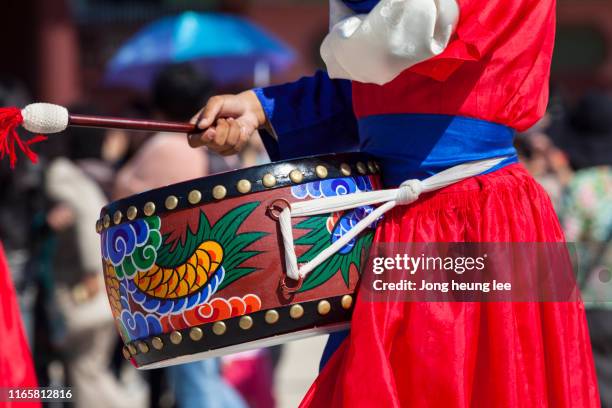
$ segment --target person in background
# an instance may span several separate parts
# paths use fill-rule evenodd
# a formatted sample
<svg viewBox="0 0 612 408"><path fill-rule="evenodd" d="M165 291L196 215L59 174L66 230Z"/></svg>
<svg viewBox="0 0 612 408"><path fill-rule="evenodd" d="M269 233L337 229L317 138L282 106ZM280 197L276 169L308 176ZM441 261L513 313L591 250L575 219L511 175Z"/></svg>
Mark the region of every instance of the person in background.
<svg viewBox="0 0 612 408"><path fill-rule="evenodd" d="M209 155L204 151L191 149L185 142L183 134L159 133L148 139L118 173L114 194L114 198L120 198L167 185L205 176L211 173L229 170L233 164L218 156ZM179 408L242 408L246 406L239 394L221 377L219 359L210 359L202 361L170 367L167 372ZM155 112L158 119L174 121L188 121L189 113L200 106L212 92L212 83L190 65L182 64L168 67L161 71L154 83L152 93ZM158 385L152 385L152 392L156 392Z"/></svg>
<svg viewBox="0 0 612 408"><path fill-rule="evenodd" d="M46 216L46 221L52 232L54 248L51 264L54 282L54 299L61 321L62 330L55 334L55 340L65 357L69 384L73 387L75 407L95 407L137 408L144 406L146 394L143 386L140 392L127 388L118 381L109 368L117 337L104 286L100 260L99 238L92 226L96 223L100 209L107 203L107 198L93 174L104 176L105 171L100 159L101 149L105 134L102 130L75 128L55 137L45 174L45 190L52 205Z"/></svg>
<svg viewBox="0 0 612 408"><path fill-rule="evenodd" d="M559 142L565 148L576 171L575 176L569 184L559 214L568 241L578 244L579 266L578 278L582 288L599 385L602 407L607 408L612 407L612 200L612 95L599 91L587 94L570 114L565 126L566 131Z"/></svg>
<svg viewBox="0 0 612 408"><path fill-rule="evenodd" d="M567 155L557 146L552 138L546 133L550 123L548 115L528 131L518 134L515 141L520 160L525 166L529 172L547 192L550 197L555 209L559 210L564 191L573 176L573 171L571 168Z"/></svg>

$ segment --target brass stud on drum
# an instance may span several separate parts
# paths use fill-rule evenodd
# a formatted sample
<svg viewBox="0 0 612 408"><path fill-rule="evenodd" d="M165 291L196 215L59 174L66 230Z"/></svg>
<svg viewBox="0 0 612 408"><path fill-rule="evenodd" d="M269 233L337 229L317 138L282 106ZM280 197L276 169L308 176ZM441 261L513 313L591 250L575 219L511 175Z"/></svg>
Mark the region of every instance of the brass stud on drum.
<svg viewBox="0 0 612 408"><path fill-rule="evenodd" d="M134 344L130 343L132 344L128 344L127 347L129 351L132 356L137 354L138 351L137 350Z"/></svg>
<svg viewBox="0 0 612 408"><path fill-rule="evenodd" d="M123 217L123 214L119 210L115 212L113 216L113 221L115 225L120 224Z"/></svg>
<svg viewBox="0 0 612 408"><path fill-rule="evenodd" d="M212 330L214 334L220 336L226 333L227 327L225 323L221 321L218 321L213 324Z"/></svg>
<svg viewBox="0 0 612 408"><path fill-rule="evenodd" d="M203 337L203 333L202 329L195 327L197 328L192 328L189 335L192 341L198 341L202 339Z"/></svg>
<svg viewBox="0 0 612 408"><path fill-rule="evenodd" d="M126 214L128 219L129 220L133 220L137 217L138 211L136 207L134 206L130 206L127 210Z"/></svg>
<svg viewBox="0 0 612 408"><path fill-rule="evenodd" d="M249 193L251 190L251 182L245 179L241 179L237 184L237 191L243 194Z"/></svg>
<svg viewBox="0 0 612 408"><path fill-rule="evenodd" d="M300 305L298 304L291 306L289 314L292 319L297 319L301 318L304 314L304 308Z"/></svg>
<svg viewBox="0 0 612 408"><path fill-rule="evenodd" d="M270 324L274 324L278 322L279 318L280 317L278 312L275 310L268 310L265 315L265 319L266 323Z"/></svg>
<svg viewBox="0 0 612 408"><path fill-rule="evenodd" d="M97 220L99 221L96 221L96 232L99 233L101 232L103 227L102 225L102 221L101 220Z"/></svg>
<svg viewBox="0 0 612 408"><path fill-rule="evenodd" d="M144 206L143 211L146 217L147 216L148 217L153 215L155 213L156 207L154 203L152 202L147 202Z"/></svg>
<svg viewBox="0 0 612 408"><path fill-rule="evenodd" d="M138 344L138 349L144 354L148 353L149 351L149 347L147 343L143 341L140 341Z"/></svg>
<svg viewBox="0 0 612 408"><path fill-rule="evenodd" d="M156 350L160 350L162 349L164 345L163 340L159 337L153 337L151 341L152 345Z"/></svg>
<svg viewBox="0 0 612 408"><path fill-rule="evenodd" d="M295 169L296 170L292 170L289 175L290 180L294 183L300 183L303 181L304 177L303 173L299 170Z"/></svg>
<svg viewBox="0 0 612 408"><path fill-rule="evenodd" d="M130 360L131 359L131 355L130 352L126 346L124 346L122 350L123 355L126 360Z"/></svg>
<svg viewBox="0 0 612 408"><path fill-rule="evenodd" d="M173 195L169 196L168 196L165 201L165 205L166 209L170 210L174 210L178 205L178 201L179 201L177 197Z"/></svg>
<svg viewBox="0 0 612 408"><path fill-rule="evenodd" d="M371 174L372 173L376 173L377 171L376 167L373 161L369 161L367 166Z"/></svg>
<svg viewBox="0 0 612 408"><path fill-rule="evenodd" d="M365 175L367 173L367 169L365 164L363 162L359 162L356 164L357 170L361 175Z"/></svg>
<svg viewBox="0 0 612 408"><path fill-rule="evenodd" d="M347 310L351 308L353 301L353 300L352 296L348 295L344 295L341 300L341 304L343 309Z"/></svg>
<svg viewBox="0 0 612 408"><path fill-rule="evenodd" d="M276 182L276 177L272 174L270 173L268 173L264 175L262 181L263 185L267 188L270 188L275 186L277 181Z"/></svg>
<svg viewBox="0 0 612 408"><path fill-rule="evenodd" d="M346 176L350 176L352 171L351 172L351 167L347 164L346 163L342 163L340 167L340 172L341 170L342 175Z"/></svg>
<svg viewBox="0 0 612 408"><path fill-rule="evenodd" d="M103 222L104 228L109 228L110 224L110 217L107 213L103 218Z"/></svg>
<svg viewBox="0 0 612 408"><path fill-rule="evenodd" d="M244 330L248 330L252 328L253 324L253 319L249 316L243 316L239 321L239 327Z"/></svg>
<svg viewBox="0 0 612 408"><path fill-rule="evenodd" d="M177 345L181 343L182 341L182 335L181 333L177 331L173 331L170 335L170 340L173 344Z"/></svg>
<svg viewBox="0 0 612 408"><path fill-rule="evenodd" d="M226 197L227 193L227 189L223 186L221 185L217 185L212 189L213 198L217 200L220 200Z"/></svg>
<svg viewBox="0 0 612 408"><path fill-rule="evenodd" d="M329 301L325 300L321 300L318 304L317 306L317 310L320 315L328 315L331 310L331 305Z"/></svg>
<svg viewBox="0 0 612 408"><path fill-rule="evenodd" d="M192 190L188 195L188 200L190 204L195 205L201 202L202 196L201 192L198 190Z"/></svg>
<svg viewBox="0 0 612 408"><path fill-rule="evenodd" d="M315 169L315 172L318 177L322 179L326 178L328 175L328 171L326 167L322 165L318 165Z"/></svg>

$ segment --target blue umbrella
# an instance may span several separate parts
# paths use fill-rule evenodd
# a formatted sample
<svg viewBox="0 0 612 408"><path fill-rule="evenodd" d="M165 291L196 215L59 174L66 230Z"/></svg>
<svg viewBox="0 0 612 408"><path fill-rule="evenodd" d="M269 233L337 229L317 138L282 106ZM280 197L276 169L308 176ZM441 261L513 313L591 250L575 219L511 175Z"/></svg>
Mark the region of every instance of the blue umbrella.
<svg viewBox="0 0 612 408"><path fill-rule="evenodd" d="M104 80L105 85L116 86L126 86L141 89L148 89L158 71L169 64L189 62L202 69L218 84L226 84L252 78L258 74L275 73L286 69L295 61L295 54L289 47L246 20L225 14L186 12L177 16L163 18L146 26L123 45L108 65Z"/></svg>

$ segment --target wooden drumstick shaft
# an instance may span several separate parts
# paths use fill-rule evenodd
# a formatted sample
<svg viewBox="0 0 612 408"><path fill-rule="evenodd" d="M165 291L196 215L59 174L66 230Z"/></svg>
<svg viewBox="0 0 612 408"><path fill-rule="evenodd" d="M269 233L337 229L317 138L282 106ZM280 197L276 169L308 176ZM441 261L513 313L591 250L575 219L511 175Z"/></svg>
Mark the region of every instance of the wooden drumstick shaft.
<svg viewBox="0 0 612 408"><path fill-rule="evenodd" d="M69 114L69 126L97 128L103 128L159 132L190 133L195 133L201 130L194 125L189 123L148 120L131 119L114 117L107 117L73 114Z"/></svg>

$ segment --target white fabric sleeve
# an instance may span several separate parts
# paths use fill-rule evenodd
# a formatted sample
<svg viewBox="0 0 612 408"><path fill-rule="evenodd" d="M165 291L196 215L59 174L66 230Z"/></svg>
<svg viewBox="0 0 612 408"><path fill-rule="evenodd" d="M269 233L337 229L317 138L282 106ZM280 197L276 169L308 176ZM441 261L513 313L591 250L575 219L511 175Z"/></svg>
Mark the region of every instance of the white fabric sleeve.
<svg viewBox="0 0 612 408"><path fill-rule="evenodd" d="M459 7L456 0L381 0L369 14L351 14L349 9L338 0L330 0L330 22L333 26L321 45L321 55L327 66L330 78L346 79L367 83L382 85L391 81L407 68L436 56L444 51L456 27L459 17Z"/></svg>

